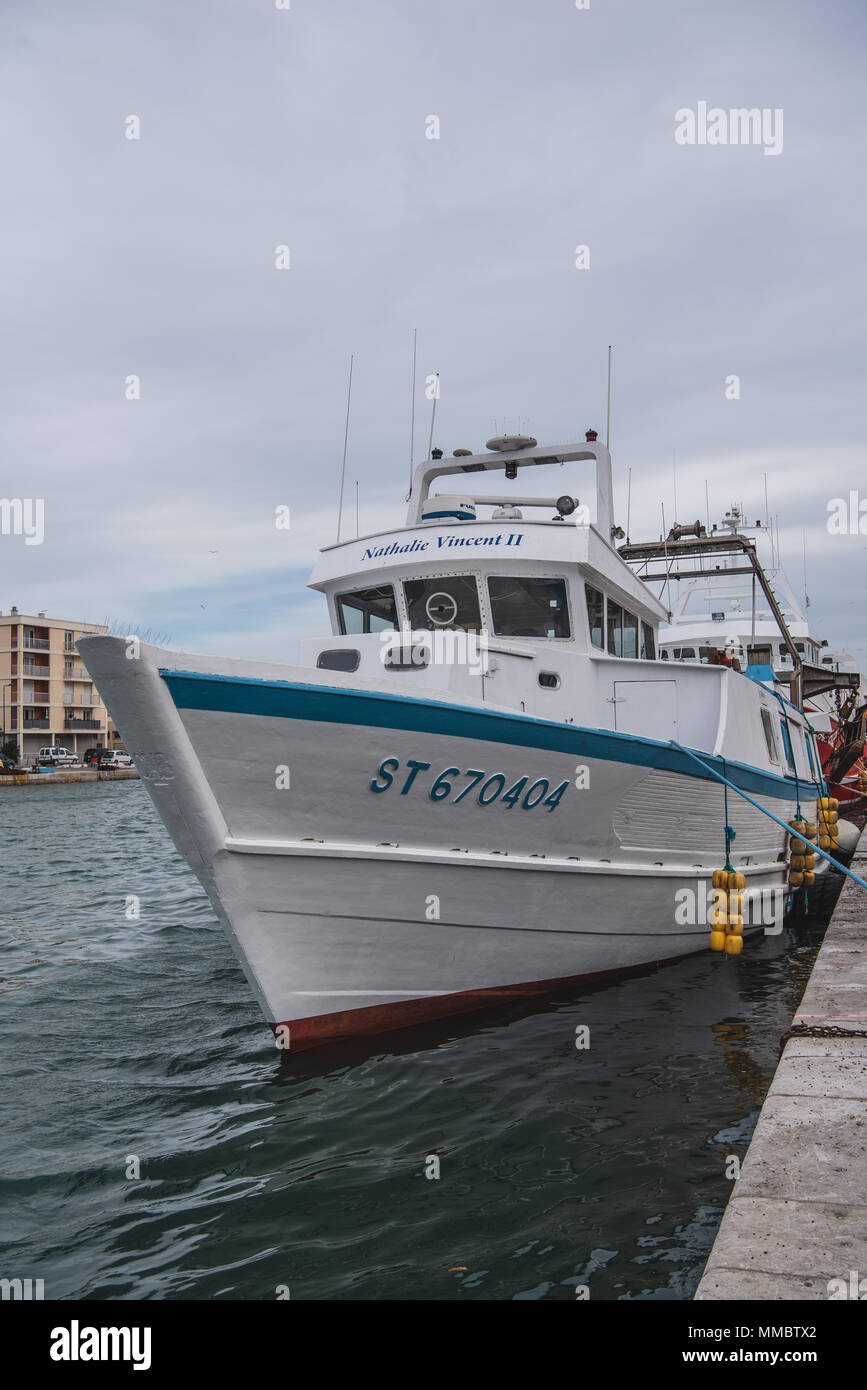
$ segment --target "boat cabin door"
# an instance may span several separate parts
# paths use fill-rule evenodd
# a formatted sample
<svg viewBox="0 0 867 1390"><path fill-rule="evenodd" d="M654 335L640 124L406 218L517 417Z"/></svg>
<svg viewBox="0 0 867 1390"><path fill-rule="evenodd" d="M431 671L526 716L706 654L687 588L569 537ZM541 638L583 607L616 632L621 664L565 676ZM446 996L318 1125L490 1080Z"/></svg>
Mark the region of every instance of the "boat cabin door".
<svg viewBox="0 0 867 1390"><path fill-rule="evenodd" d="M665 742L678 738L677 695L677 682L672 679L657 680L627 680L614 682L614 726L616 731L645 737Z"/></svg>

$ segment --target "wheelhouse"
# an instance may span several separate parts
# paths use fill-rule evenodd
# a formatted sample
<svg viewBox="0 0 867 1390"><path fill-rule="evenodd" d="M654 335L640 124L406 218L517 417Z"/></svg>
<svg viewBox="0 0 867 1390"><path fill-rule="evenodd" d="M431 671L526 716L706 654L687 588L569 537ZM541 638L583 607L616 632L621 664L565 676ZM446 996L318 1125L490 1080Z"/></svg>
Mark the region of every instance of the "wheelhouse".
<svg viewBox="0 0 867 1390"><path fill-rule="evenodd" d="M318 668L346 671L370 670L364 652L368 644L382 655L379 670L410 671L427 667L423 638L459 634L478 639L502 656L538 659L544 668L532 679L536 690L561 690L564 671L542 657L545 650L600 659L656 660L658 626L667 611L616 553L611 512L611 475L608 451L595 440L585 447L541 448L532 441L529 447L425 462L416 471L405 528L361 537L324 549L310 583L327 597L334 639L315 653ZM430 491L435 480L444 475L502 471L513 482L521 469L584 460L596 464L596 490L592 509L570 496L449 495ZM389 642L388 633L400 633L400 641Z"/></svg>

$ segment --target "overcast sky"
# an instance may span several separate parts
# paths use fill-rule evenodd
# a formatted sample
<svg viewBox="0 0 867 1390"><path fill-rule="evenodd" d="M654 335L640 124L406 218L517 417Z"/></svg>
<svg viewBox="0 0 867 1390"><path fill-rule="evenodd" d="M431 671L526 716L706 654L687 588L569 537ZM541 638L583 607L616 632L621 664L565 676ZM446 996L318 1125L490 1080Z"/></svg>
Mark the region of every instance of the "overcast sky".
<svg viewBox="0 0 867 1390"><path fill-rule="evenodd" d="M827 502L856 488L865 502L865 210L867 9L861 0L594 0L580 11L572 0L371 0L293 0L285 11L272 0L4 0L0 12L2 495L45 498L45 543L0 535L0 605L160 632L187 650L291 661L299 637L324 630L324 600L304 588L318 546L334 541L349 354L356 354L347 482L347 525L355 531L354 482L359 479L362 533L402 522L408 475L412 330L418 328L417 459L426 452L429 415L423 377L441 372L435 444L480 449L495 429L520 425L544 442L563 442L604 426L607 344L616 345L612 442L620 524L624 524L627 469L632 468L631 538L652 539L672 520L675 453L679 520L704 519L707 478L713 518L735 501L761 516L764 472L792 585L802 594L802 533L806 527L811 617L833 646L846 644L867 668L867 535L830 536ZM708 107L783 110L782 147L677 144L676 111ZM273 524L279 504L292 508L288 533ZM124 398L129 376L140 377L141 399ZM290 246L290 269L274 267L279 245ZM576 269L576 246L589 246L589 268ZM740 400L725 397L729 376L740 377ZM125 138L130 115L140 120L140 139Z"/></svg>

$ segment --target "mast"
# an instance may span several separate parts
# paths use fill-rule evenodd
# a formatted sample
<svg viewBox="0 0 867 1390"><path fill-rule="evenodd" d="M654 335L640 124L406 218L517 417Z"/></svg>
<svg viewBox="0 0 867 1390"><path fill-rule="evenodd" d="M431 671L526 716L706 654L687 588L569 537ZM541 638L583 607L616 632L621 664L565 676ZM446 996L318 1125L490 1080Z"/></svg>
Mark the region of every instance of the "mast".
<svg viewBox="0 0 867 1390"><path fill-rule="evenodd" d="M416 381L417 335L417 329L413 330L413 356L411 402L411 432L409 466L409 492L407 500L411 494L413 479L414 443L415 403Z"/></svg>
<svg viewBox="0 0 867 1390"><path fill-rule="evenodd" d="M434 426L437 402L439 393L439 373L435 373L435 390L433 399L429 443L427 458L430 459L432 454Z"/></svg>
<svg viewBox="0 0 867 1390"><path fill-rule="evenodd" d="M348 439L354 354L350 357L349 379L347 401L343 455L340 486L337 535L337 541L340 541L341 532L343 501Z"/></svg>
<svg viewBox="0 0 867 1390"><path fill-rule="evenodd" d="M610 432L611 410L612 384L612 345L608 345L608 367L607 390L607 406L606 429L606 448L610 449Z"/></svg>

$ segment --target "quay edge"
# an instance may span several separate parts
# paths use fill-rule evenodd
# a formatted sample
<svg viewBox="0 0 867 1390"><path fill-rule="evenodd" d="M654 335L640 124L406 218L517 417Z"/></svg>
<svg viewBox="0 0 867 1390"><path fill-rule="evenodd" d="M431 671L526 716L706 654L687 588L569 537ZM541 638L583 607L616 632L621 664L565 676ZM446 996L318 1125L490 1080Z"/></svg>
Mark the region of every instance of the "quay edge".
<svg viewBox="0 0 867 1390"><path fill-rule="evenodd" d="M120 781L138 779L139 775L136 768L123 768L101 771L85 769L30 773L11 773L0 776L0 790L6 787L19 786L48 786L63 783Z"/></svg>
<svg viewBox="0 0 867 1390"><path fill-rule="evenodd" d="M783 1300L817 1301L867 1296L867 892L848 879L829 925L792 1027L797 1033L787 1041L695 1297L696 1301ZM867 878L867 844L862 842L852 861L852 871Z"/></svg>

